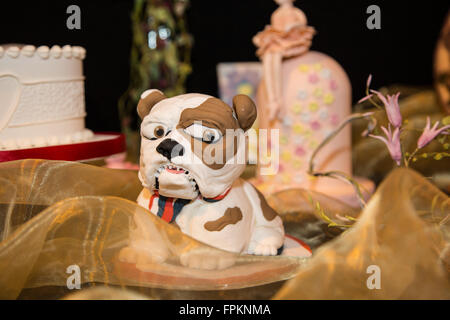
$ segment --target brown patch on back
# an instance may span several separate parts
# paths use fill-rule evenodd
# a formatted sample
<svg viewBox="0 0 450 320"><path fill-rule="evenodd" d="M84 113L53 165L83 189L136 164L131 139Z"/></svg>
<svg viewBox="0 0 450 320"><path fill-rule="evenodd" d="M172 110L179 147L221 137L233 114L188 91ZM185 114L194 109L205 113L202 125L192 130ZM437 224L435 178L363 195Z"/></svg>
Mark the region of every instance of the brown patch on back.
<svg viewBox="0 0 450 320"><path fill-rule="evenodd" d="M254 188L256 191L260 200L261 206L262 211L264 216L266 220L271 221L275 219L278 215L276 211L272 208L269 205L266 200L264 196L258 189L254 187Z"/></svg>
<svg viewBox="0 0 450 320"><path fill-rule="evenodd" d="M224 230L223 229L228 225L233 225L237 223L242 220L243 217L242 212L239 207L236 207L232 208L228 208L225 212L223 216L217 220L208 222L204 224L205 229L211 232Z"/></svg>

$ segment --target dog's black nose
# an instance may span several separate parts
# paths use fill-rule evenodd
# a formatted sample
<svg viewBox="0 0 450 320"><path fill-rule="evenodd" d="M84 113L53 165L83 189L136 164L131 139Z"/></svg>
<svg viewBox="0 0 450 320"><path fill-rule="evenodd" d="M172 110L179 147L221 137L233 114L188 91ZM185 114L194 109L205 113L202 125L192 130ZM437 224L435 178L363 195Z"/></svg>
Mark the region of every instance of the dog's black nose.
<svg viewBox="0 0 450 320"><path fill-rule="evenodd" d="M176 141L171 139L166 139L163 141L157 146L156 151L165 157L170 160L178 156L183 156L184 154L184 147Z"/></svg>

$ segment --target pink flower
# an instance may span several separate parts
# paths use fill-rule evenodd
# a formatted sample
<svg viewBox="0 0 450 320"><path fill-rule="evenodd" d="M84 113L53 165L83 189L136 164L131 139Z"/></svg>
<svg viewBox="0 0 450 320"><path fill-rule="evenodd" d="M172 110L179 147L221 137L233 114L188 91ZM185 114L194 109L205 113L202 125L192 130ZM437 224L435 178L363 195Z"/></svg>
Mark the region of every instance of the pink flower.
<svg viewBox="0 0 450 320"><path fill-rule="evenodd" d="M424 147L430 143L435 138L442 133L446 134L450 134L447 132L443 132L445 131L449 129L450 129L450 125L447 125L439 129L436 128L439 126L439 121L436 122L432 128L431 129L430 117L427 117L427 123L425 128L424 129L422 134L418 140L417 146L420 149Z"/></svg>
<svg viewBox="0 0 450 320"><path fill-rule="evenodd" d="M367 96L363 98L358 101L358 104L370 99L373 95L374 94L371 94L367 95ZM372 81L372 74L370 74L367 80L366 85L366 86L368 90L370 86Z"/></svg>
<svg viewBox="0 0 450 320"><path fill-rule="evenodd" d="M374 94L369 94L371 95L368 95L365 97L359 100L358 103L359 104L365 101L370 99L373 95Z"/></svg>
<svg viewBox="0 0 450 320"><path fill-rule="evenodd" d="M390 125L388 131L385 127L381 127L387 138L387 139L381 136L369 135L371 137L379 140L385 143L393 160L399 165L401 164L402 155L400 139L400 129L396 127L393 133L391 131Z"/></svg>
<svg viewBox="0 0 450 320"><path fill-rule="evenodd" d="M367 80L366 87L369 88L371 84L372 80L372 74L370 74Z"/></svg>
<svg viewBox="0 0 450 320"><path fill-rule="evenodd" d="M389 121L395 128L399 128L401 126L402 122L402 118L399 105L398 100L400 93L398 93L395 95L391 96L387 95L387 97L386 97L379 92L375 91L376 90L371 90L371 92L376 94L380 100L384 103Z"/></svg>

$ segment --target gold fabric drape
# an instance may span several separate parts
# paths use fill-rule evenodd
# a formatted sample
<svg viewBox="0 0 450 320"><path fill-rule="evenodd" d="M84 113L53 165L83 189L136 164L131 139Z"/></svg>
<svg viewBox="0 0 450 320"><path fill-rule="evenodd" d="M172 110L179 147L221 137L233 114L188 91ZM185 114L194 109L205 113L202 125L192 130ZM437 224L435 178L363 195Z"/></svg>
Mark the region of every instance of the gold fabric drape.
<svg viewBox="0 0 450 320"><path fill-rule="evenodd" d="M16 299L23 289L65 285L70 275L66 268L76 265L80 268L82 287L89 282L123 287L146 287L166 289L187 291L214 290L237 290L272 283L290 278L297 272L304 260L285 257L261 257L232 254L205 245L181 233L178 228L164 222L134 202L141 188L135 172L119 171L76 163L35 160L26 160L0 164L0 220L2 241L0 245L0 298ZM163 263L146 264L145 273L120 262L117 257L121 249L127 246L130 228L134 228L133 215L138 215L163 241L174 253ZM183 267L180 263L180 257L188 252L205 259L228 256L234 263L225 270L202 270Z"/></svg>
<svg viewBox="0 0 450 320"><path fill-rule="evenodd" d="M301 238L313 248L313 257L308 260L285 257L260 257L232 254L210 247L184 235L177 228L162 221L134 202L141 188L135 172L106 169L78 163L36 160L0 163L0 299L27 298L62 298L72 292L67 289L68 267L75 265L80 267L82 289L67 298L182 298L228 298L325 299L387 299L450 298L450 245L450 199L421 175L409 169L396 169L384 180L364 210L360 212L324 195L301 190L290 190L274 195L268 199L271 205L281 213L288 233ZM173 252L165 262L147 264L144 272L120 262L117 257L121 249L127 246L135 215L144 220ZM203 270L184 267L180 262L180 257L187 253L195 254L202 258L229 257L234 263L224 270ZM378 267L381 287L371 289L368 283L373 265ZM107 286L94 292L88 288L94 286Z"/></svg>
<svg viewBox="0 0 450 320"><path fill-rule="evenodd" d="M331 242L319 248L307 266L303 269L276 294L275 299L450 299L450 216L450 202L448 197L418 173L407 169L397 169L386 178L361 214L354 226ZM374 274L373 267L377 268L379 279L379 288L371 286Z"/></svg>

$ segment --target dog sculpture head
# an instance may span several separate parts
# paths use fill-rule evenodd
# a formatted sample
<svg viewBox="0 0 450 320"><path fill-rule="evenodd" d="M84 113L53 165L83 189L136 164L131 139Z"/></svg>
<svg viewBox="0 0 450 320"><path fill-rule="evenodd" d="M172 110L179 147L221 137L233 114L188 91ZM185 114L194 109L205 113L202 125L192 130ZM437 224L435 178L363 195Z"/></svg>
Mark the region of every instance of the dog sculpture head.
<svg viewBox="0 0 450 320"><path fill-rule="evenodd" d="M141 149L139 177L144 187L154 190L158 190L161 195L174 198L193 199L200 195L206 198L213 198L223 194L244 171L246 162L246 144L245 133L253 124L257 116L256 106L250 98L244 95L236 95L233 100L233 108L216 98L201 94L188 94L167 98L159 90L148 90L142 94L138 107L138 114L142 120L141 129Z"/></svg>

